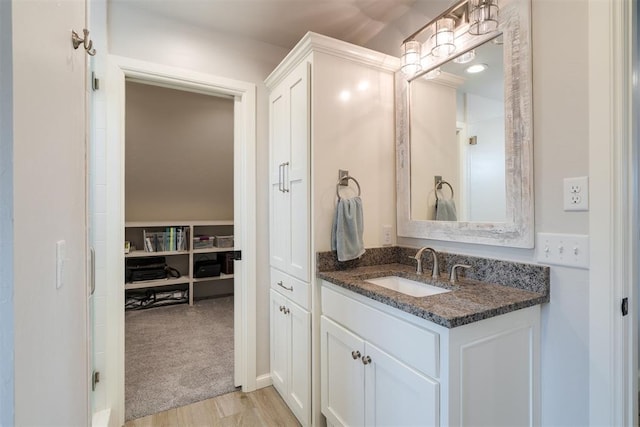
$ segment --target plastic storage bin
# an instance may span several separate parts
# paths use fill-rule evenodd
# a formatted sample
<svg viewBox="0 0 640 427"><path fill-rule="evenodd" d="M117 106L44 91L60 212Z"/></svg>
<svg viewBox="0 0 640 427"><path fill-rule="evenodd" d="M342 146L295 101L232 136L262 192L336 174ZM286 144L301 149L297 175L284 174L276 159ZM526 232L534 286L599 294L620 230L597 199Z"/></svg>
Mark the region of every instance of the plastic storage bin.
<svg viewBox="0 0 640 427"><path fill-rule="evenodd" d="M215 246L221 248L230 248L234 246L234 237L235 236L232 235L228 236L215 236Z"/></svg>

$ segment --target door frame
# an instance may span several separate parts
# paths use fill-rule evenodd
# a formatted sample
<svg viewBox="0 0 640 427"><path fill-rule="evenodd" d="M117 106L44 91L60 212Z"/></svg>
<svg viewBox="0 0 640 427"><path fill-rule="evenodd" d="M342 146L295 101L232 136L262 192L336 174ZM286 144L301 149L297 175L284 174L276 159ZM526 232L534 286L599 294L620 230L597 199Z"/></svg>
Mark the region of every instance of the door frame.
<svg viewBox="0 0 640 427"><path fill-rule="evenodd" d="M106 221L107 239L107 269L110 273L109 282L115 291L108 293L107 318L116 320L107 332L107 369L113 373L114 385L111 390L119 425L124 424L124 283L124 254L121 246L124 239L124 168L125 80L132 80L164 87L217 96L234 97L234 223L240 225L233 231L236 244L242 251L242 262L237 263L234 272L234 358L235 366L234 379L236 386L241 385L244 392L254 391L257 387L256 366L256 163L256 84L109 54L107 61L106 107L107 111L107 202L108 208Z"/></svg>
<svg viewBox="0 0 640 427"><path fill-rule="evenodd" d="M589 108L590 237L589 308L589 425L637 425L638 408L637 348L638 344L637 331L638 266L638 205L640 201L638 185L638 148L633 139L632 96L632 0L613 1L590 0L588 4ZM626 296L629 302L629 315L623 317L620 304Z"/></svg>

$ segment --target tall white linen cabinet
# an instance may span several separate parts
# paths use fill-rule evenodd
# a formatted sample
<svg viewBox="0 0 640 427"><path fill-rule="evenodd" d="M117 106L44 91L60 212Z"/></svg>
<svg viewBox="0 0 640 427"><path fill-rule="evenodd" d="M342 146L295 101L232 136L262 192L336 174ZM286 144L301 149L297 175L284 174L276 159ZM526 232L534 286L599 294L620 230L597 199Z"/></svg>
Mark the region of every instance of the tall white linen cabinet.
<svg viewBox="0 0 640 427"><path fill-rule="evenodd" d="M313 33L307 33L265 81L269 90L270 138L270 355L272 383L303 426L320 425L320 284L316 282L316 252L330 250L330 236L335 207L338 170L345 169L360 182L365 213L365 246L379 246L380 210L395 210L394 149L394 73L400 64L397 58ZM344 195L350 195L352 187L339 190Z"/></svg>

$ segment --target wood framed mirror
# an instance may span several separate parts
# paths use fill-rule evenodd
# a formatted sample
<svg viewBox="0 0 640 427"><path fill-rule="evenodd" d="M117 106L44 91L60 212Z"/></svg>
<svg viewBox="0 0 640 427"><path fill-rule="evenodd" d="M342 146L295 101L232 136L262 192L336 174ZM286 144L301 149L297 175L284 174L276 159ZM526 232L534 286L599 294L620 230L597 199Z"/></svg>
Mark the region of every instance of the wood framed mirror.
<svg viewBox="0 0 640 427"><path fill-rule="evenodd" d="M457 3L425 27L424 35L414 34L410 38L421 43L421 63L408 75L403 71L396 72L396 152L398 236L526 248L534 247L533 157L532 138L530 0L507 0L499 2L499 21L496 29L481 35L471 34L471 8L481 4L498 4L493 0L470 0ZM457 19L454 51L447 55L434 55L435 23L444 18ZM472 65L484 65L485 71L470 75L466 70Z"/></svg>

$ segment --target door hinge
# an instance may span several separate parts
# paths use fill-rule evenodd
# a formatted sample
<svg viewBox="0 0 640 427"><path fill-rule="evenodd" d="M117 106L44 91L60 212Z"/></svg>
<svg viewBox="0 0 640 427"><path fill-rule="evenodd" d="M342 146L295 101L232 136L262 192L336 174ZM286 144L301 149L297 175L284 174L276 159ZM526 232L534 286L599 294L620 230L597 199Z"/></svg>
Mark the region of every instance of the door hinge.
<svg viewBox="0 0 640 427"><path fill-rule="evenodd" d="M236 260L242 260L242 253L239 249L238 251L233 251L233 259Z"/></svg>
<svg viewBox="0 0 640 427"><path fill-rule="evenodd" d="M99 383L100 379L100 372L98 371L93 371L92 378L92 391L95 391L97 383Z"/></svg>
<svg viewBox="0 0 640 427"><path fill-rule="evenodd" d="M624 316L628 315L628 298L626 297L622 299L621 309L623 317Z"/></svg>
<svg viewBox="0 0 640 427"><path fill-rule="evenodd" d="M92 72L91 80L92 86L92 90L94 91L98 91L100 88L100 80L96 77L94 72Z"/></svg>

